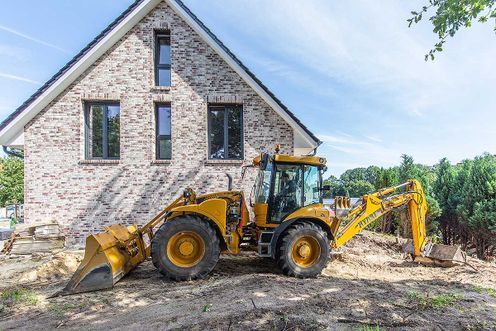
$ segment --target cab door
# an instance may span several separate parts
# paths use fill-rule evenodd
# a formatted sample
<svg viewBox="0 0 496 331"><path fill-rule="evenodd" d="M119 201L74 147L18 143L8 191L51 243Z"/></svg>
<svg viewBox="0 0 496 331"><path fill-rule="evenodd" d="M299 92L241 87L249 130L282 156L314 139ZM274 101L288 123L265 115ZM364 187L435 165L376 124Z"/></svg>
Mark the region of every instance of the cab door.
<svg viewBox="0 0 496 331"><path fill-rule="evenodd" d="M277 224L281 223L285 216L289 215L303 206L303 165L299 164L283 164L277 163L275 167L272 190L270 197L269 208L268 223Z"/></svg>

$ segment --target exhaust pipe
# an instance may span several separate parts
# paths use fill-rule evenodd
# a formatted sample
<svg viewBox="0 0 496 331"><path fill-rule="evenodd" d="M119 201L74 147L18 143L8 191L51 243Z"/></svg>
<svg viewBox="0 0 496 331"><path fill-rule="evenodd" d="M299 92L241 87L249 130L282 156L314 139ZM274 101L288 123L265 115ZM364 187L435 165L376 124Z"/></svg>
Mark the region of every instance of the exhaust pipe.
<svg viewBox="0 0 496 331"><path fill-rule="evenodd" d="M232 191L232 176L227 173L225 173L228 178L228 191Z"/></svg>

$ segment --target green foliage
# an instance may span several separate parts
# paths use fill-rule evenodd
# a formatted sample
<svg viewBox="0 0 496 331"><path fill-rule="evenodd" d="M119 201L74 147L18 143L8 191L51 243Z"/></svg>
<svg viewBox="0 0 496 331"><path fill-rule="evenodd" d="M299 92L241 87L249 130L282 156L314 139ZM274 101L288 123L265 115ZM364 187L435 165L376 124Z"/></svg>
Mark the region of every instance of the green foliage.
<svg viewBox="0 0 496 331"><path fill-rule="evenodd" d="M437 176L433 186L434 193L438 202L439 202L440 212L438 220L440 233L441 232L444 244L453 244L455 240L458 229L458 220L456 216L457 201L453 198L456 187L456 170L445 157L444 157L436 167L437 171Z"/></svg>
<svg viewBox="0 0 496 331"><path fill-rule="evenodd" d="M496 156L485 154L477 157L468 165L463 168L460 173L463 177L463 183L459 183L460 204L456 207L457 216L460 222L466 230L470 238L464 238L470 240L475 245L476 253L479 258L484 258L488 255L488 250L491 246L496 244L496 219L494 217L496 205L494 201L496 198Z"/></svg>
<svg viewBox="0 0 496 331"><path fill-rule="evenodd" d="M353 197L359 197L375 191L375 188L373 184L365 180L356 180L358 181L353 181L346 184L345 188L349 195Z"/></svg>
<svg viewBox="0 0 496 331"><path fill-rule="evenodd" d="M376 181L374 183L376 191L377 190L382 188L387 187L395 186L399 184L399 180L398 171L396 168L380 168L376 178Z"/></svg>
<svg viewBox="0 0 496 331"><path fill-rule="evenodd" d="M4 207L10 204L18 204L23 203L24 199L24 164L22 160L16 157L9 156L0 160L0 206Z"/></svg>
<svg viewBox="0 0 496 331"><path fill-rule="evenodd" d="M437 34L438 40L434 47L425 56L425 60L434 60L436 52L441 52L448 37L452 37L457 33L460 28L469 28L475 20L484 24L491 18L496 18L496 0L464 0L460 1L452 0L429 0L429 4L423 6L421 10L411 12L412 17L407 20L409 27L421 21L424 16L430 15L429 19L433 26L433 32ZM496 23L493 30L496 32Z"/></svg>

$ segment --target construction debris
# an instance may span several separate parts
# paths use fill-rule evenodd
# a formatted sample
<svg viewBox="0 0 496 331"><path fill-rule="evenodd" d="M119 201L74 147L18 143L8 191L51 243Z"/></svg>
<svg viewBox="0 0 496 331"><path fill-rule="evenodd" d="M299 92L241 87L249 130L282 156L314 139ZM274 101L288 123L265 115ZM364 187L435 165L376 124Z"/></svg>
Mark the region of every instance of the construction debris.
<svg viewBox="0 0 496 331"><path fill-rule="evenodd" d="M65 238L61 232L58 224L54 222L48 223L41 223L17 225L14 230L10 238L6 243L2 252L3 254L22 255L27 255L35 253L50 253L64 248Z"/></svg>

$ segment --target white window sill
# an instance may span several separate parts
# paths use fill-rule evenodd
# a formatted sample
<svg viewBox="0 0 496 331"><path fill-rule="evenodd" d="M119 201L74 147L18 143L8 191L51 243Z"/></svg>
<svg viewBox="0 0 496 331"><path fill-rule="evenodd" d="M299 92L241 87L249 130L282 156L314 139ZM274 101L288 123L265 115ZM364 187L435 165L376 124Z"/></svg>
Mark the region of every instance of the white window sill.
<svg viewBox="0 0 496 331"><path fill-rule="evenodd" d="M100 165L106 165L119 164L120 162L120 160L107 159L96 159L92 160L80 160L79 163L81 165L93 165L91 164Z"/></svg>
<svg viewBox="0 0 496 331"><path fill-rule="evenodd" d="M213 160L207 159L205 162L206 165L239 165L239 166L243 165L244 161L245 160Z"/></svg>

